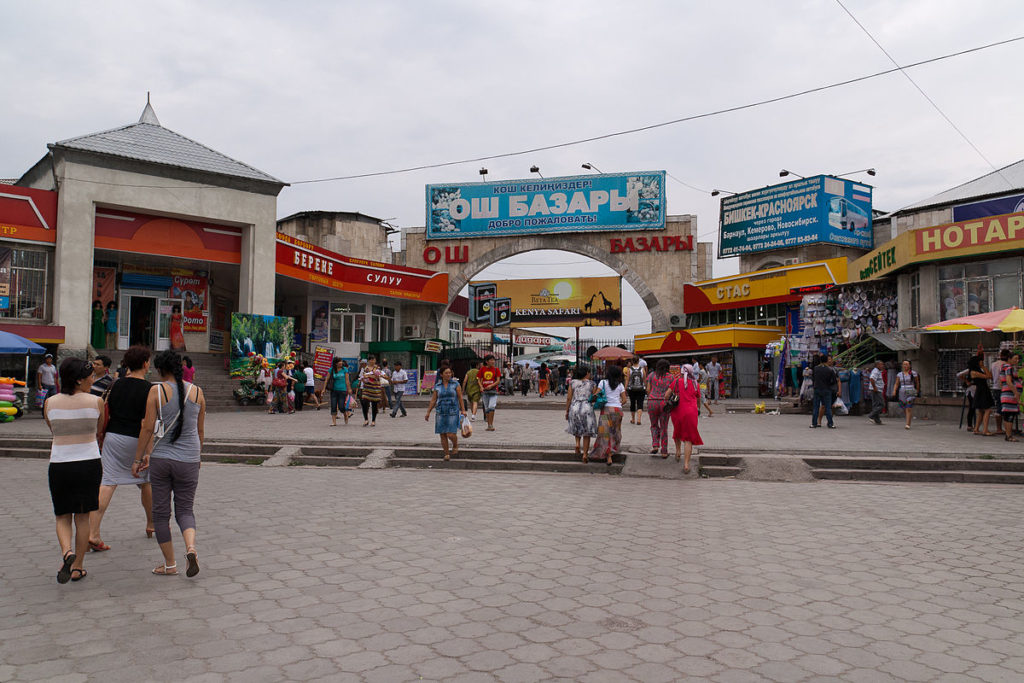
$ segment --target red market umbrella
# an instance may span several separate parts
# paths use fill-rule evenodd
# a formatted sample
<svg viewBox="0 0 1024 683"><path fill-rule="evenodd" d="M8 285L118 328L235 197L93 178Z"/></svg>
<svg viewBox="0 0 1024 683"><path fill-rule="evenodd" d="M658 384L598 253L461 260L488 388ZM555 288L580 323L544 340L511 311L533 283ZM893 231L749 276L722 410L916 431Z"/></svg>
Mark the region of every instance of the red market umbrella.
<svg viewBox="0 0 1024 683"><path fill-rule="evenodd" d="M948 320L924 326L921 330L929 332L987 331L1018 332L1024 330L1024 310L1014 307L1012 308L972 315Z"/></svg>
<svg viewBox="0 0 1024 683"><path fill-rule="evenodd" d="M600 360L617 360L631 358L634 354L630 351L614 346L610 346L603 348L593 354L592 358Z"/></svg>

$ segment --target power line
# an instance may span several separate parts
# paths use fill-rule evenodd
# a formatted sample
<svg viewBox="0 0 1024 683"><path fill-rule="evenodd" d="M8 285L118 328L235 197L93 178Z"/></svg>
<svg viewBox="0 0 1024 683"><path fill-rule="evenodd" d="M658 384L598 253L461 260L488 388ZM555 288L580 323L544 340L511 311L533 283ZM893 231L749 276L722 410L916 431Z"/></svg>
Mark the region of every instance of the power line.
<svg viewBox="0 0 1024 683"><path fill-rule="evenodd" d="M677 124L721 115L758 107L869 80L924 65L1024 40L1024 35L955 52L874 73L763 100L633 128L580 139L517 151L476 157L459 160L414 166L391 170L305 180L293 181L292 185L319 183L391 175L518 156L568 147L637 133Z"/></svg>
<svg viewBox="0 0 1024 683"><path fill-rule="evenodd" d="M914 87L931 105L939 114L979 156L986 163L1012 188L1012 184L1003 174L953 121L905 70L905 67L900 66L893 57L844 4L841 0L834 0L852 20Z"/></svg>

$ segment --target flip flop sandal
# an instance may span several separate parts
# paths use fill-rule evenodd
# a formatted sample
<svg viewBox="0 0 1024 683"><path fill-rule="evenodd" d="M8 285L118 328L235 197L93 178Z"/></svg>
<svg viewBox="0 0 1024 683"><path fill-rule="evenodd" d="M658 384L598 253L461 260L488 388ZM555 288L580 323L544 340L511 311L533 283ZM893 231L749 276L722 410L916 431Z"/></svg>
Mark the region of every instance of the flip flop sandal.
<svg viewBox="0 0 1024 683"><path fill-rule="evenodd" d="M101 540L98 542L94 542L90 540L88 543L91 551L96 552L101 552L111 550L110 546L106 544Z"/></svg>
<svg viewBox="0 0 1024 683"><path fill-rule="evenodd" d="M69 550L63 557L63 563L56 576L58 584L66 584L71 578L71 566L77 558L74 552Z"/></svg>
<svg viewBox="0 0 1024 683"><path fill-rule="evenodd" d="M200 570L195 549L193 549L186 553L187 566L186 573L186 577L191 578L197 575Z"/></svg>
<svg viewBox="0 0 1024 683"><path fill-rule="evenodd" d="M88 574L87 570L75 568L71 570L71 576L70 580L73 582L79 581L85 578Z"/></svg>
<svg viewBox="0 0 1024 683"><path fill-rule="evenodd" d="M178 572L176 563L172 565L164 565L157 567L152 570L152 573L159 576L176 576Z"/></svg>

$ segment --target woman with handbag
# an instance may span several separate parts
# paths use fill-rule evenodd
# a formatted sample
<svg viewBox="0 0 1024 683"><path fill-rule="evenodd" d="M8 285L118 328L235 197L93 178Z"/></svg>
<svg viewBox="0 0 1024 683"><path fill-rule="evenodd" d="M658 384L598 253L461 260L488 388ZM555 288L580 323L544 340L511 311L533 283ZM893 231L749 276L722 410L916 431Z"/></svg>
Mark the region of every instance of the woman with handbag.
<svg viewBox="0 0 1024 683"><path fill-rule="evenodd" d="M450 455L458 455L458 433L460 426L460 417L467 417L462 391L457 379L454 379L451 367L446 365L440 368L439 378L432 392L430 401L425 416L425 421L429 421L431 411L436 408L435 427L434 432L440 436L445 461L450 460Z"/></svg>
<svg viewBox="0 0 1024 683"><path fill-rule="evenodd" d="M594 393L594 385L590 377L590 370L581 366L573 370L573 377L566 397L566 415L567 425L566 432L575 437L575 455L582 458L582 462L588 462L591 438L597 435L597 422L593 406L590 401Z"/></svg>
<svg viewBox="0 0 1024 683"><path fill-rule="evenodd" d="M152 387L146 402L146 412L141 429L132 471L137 476L148 470L153 494L152 510L156 536L163 556L163 564L152 570L155 575L168 576L178 574L170 529L170 519L173 495L174 515L181 531L186 548L187 576L192 577L199 573L198 554L195 546L196 526L193 505L199 477L201 448L203 440L206 407L204 395L197 385L183 383L181 357L176 351L168 350L158 354L152 363L161 376L161 381ZM155 440L151 453L147 453L148 446Z"/></svg>
<svg viewBox="0 0 1024 683"><path fill-rule="evenodd" d="M333 366L327 379L327 385L330 390L330 400L331 426L336 426L339 409L342 413L347 426L350 414L347 407L348 399L351 390L349 370L346 361L340 358L334 358Z"/></svg>
<svg viewBox="0 0 1024 683"><path fill-rule="evenodd" d="M905 413L905 429L911 429L912 411L915 401L920 391L920 379L918 373L912 370L911 362L905 359L902 364L902 370L896 377L894 396Z"/></svg>
<svg viewBox="0 0 1024 683"><path fill-rule="evenodd" d="M113 384L106 399L107 421L102 443L101 457L103 474L99 491L99 508L90 514L90 537L89 544L93 551L102 551L110 549L102 540L100 529L103 518L118 485L135 485L139 488L146 519L145 533L149 539L154 533L152 510L152 491L147 472L135 477L132 472L142 422L145 416L146 401L152 385L146 378L150 365L150 352L147 346L134 345L125 352L124 359L128 374Z"/></svg>
<svg viewBox="0 0 1024 683"><path fill-rule="evenodd" d="M274 369L272 377L271 386L272 393L269 399L270 405L269 414L288 412L288 380L283 361L279 361Z"/></svg>
<svg viewBox="0 0 1024 683"><path fill-rule="evenodd" d="M595 407L600 407L600 419L598 425L597 438L589 457L596 459L604 458L607 466L613 465L613 455L618 453L621 443L622 405L626 395L626 390L624 385L622 367L610 363L607 368L605 377L598 385L595 391Z"/></svg>
<svg viewBox="0 0 1024 683"><path fill-rule="evenodd" d="M367 362L360 372L359 377L359 388L362 411L364 416L364 426L375 427L375 422L380 404L384 400L381 382L381 370L376 364L376 357L372 355L368 357Z"/></svg>
<svg viewBox="0 0 1024 683"><path fill-rule="evenodd" d="M673 438L675 445L675 456L678 463L681 458L681 444L686 443L683 455L683 474L690 473L690 462L693 445L703 445L697 425L701 392L693 367L688 364L682 366L681 374L673 380L666 394L666 405L674 406L671 410L671 419L673 426Z"/></svg>
<svg viewBox="0 0 1024 683"><path fill-rule="evenodd" d="M656 454L660 451L663 457L668 457L668 426L671 410L666 407L665 396L673 378L669 371L670 365L668 359L659 359L653 372L646 377L647 407L652 440L651 455Z"/></svg>

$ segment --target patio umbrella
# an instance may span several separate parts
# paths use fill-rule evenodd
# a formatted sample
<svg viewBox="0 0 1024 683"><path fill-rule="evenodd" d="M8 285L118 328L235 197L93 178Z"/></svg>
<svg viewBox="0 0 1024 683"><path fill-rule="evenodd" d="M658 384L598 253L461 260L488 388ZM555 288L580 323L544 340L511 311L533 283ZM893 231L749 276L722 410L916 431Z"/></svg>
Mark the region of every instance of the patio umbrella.
<svg viewBox="0 0 1024 683"><path fill-rule="evenodd" d="M540 363L529 359L521 360L516 361L516 364L521 365L527 366L531 368L536 368L540 366Z"/></svg>
<svg viewBox="0 0 1024 683"><path fill-rule="evenodd" d="M945 332L998 331L1010 333L1024 331L1024 310L1015 307L1006 309L956 318L924 326L921 331L930 332Z"/></svg>
<svg viewBox="0 0 1024 683"><path fill-rule="evenodd" d="M0 354L14 354L18 355L25 354L25 381L27 386L29 379L29 354L41 354L47 352L44 347L16 334L4 331L0 331Z"/></svg>
<svg viewBox="0 0 1024 683"><path fill-rule="evenodd" d="M600 360L616 360L630 358L634 355L633 352L614 346L610 346L603 348L593 354L592 358Z"/></svg>

